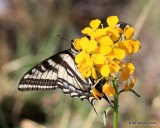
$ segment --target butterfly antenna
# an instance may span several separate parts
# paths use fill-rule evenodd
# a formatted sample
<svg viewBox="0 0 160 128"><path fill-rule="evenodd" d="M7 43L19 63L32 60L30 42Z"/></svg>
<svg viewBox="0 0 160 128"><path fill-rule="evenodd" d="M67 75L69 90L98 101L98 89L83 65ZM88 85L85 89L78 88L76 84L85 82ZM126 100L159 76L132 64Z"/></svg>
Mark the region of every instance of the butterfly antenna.
<svg viewBox="0 0 160 128"><path fill-rule="evenodd" d="M70 42L70 41L61 36L62 35L56 35L59 37L68 42Z"/></svg>

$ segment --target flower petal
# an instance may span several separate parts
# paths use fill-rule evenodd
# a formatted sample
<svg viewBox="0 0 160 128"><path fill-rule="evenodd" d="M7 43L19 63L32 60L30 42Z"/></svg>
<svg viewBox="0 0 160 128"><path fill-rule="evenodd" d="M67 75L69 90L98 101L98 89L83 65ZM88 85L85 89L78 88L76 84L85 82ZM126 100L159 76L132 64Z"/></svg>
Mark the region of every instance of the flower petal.
<svg viewBox="0 0 160 128"><path fill-rule="evenodd" d="M128 84L128 81L125 86L125 91L128 91L134 87L134 83L132 82Z"/></svg>
<svg viewBox="0 0 160 128"><path fill-rule="evenodd" d="M126 37L126 39L131 39L134 34L134 28L132 27L126 27L124 30L124 34Z"/></svg>
<svg viewBox="0 0 160 128"><path fill-rule="evenodd" d="M92 77L95 79L97 79L97 75L96 71L94 67L92 67Z"/></svg>
<svg viewBox="0 0 160 128"><path fill-rule="evenodd" d="M123 81L125 81L129 79L130 75L128 70L122 70L122 72L120 76L120 80Z"/></svg>
<svg viewBox="0 0 160 128"><path fill-rule="evenodd" d="M110 36L113 41L117 41L120 37L120 35L118 29L115 29L108 27L106 29L106 35Z"/></svg>
<svg viewBox="0 0 160 128"><path fill-rule="evenodd" d="M128 82L126 82L125 87L125 91L129 91L129 86Z"/></svg>
<svg viewBox="0 0 160 128"><path fill-rule="evenodd" d="M107 22L110 28L111 27L115 27L116 25L119 21L119 20L117 16L111 16L107 18Z"/></svg>
<svg viewBox="0 0 160 128"><path fill-rule="evenodd" d="M119 71L120 67L119 63L115 61L110 61L109 65L110 71L110 73L117 73Z"/></svg>
<svg viewBox="0 0 160 128"><path fill-rule="evenodd" d="M131 54L132 52L132 48L131 41L129 40L127 40L123 42L124 46L125 46L125 50L127 54Z"/></svg>
<svg viewBox="0 0 160 128"><path fill-rule="evenodd" d="M104 37L100 38L99 42L101 46L104 46L109 45L110 46L114 44L110 37L108 36L102 36Z"/></svg>
<svg viewBox="0 0 160 128"><path fill-rule="evenodd" d="M115 58L118 59L124 59L125 55L125 51L124 50L119 48L116 48L113 50Z"/></svg>
<svg viewBox="0 0 160 128"><path fill-rule="evenodd" d="M106 30L104 29L98 28L100 29L95 29L97 30L92 33L91 33L90 37L91 35L91 39L95 39L102 36L106 35Z"/></svg>
<svg viewBox="0 0 160 128"><path fill-rule="evenodd" d="M106 64L105 65L104 64L100 70L101 75L104 77L108 77L108 76L110 72L109 66Z"/></svg>
<svg viewBox="0 0 160 128"><path fill-rule="evenodd" d="M102 92L109 96L114 96L115 94L115 90L112 86L107 83L105 83L102 89Z"/></svg>
<svg viewBox="0 0 160 128"><path fill-rule="evenodd" d="M91 77L91 70L86 70L85 74L84 75L87 79L90 75Z"/></svg>
<svg viewBox="0 0 160 128"><path fill-rule="evenodd" d="M111 46L100 46L99 49L99 53L105 55L106 55L112 51L112 50Z"/></svg>
<svg viewBox="0 0 160 128"><path fill-rule="evenodd" d="M96 20L92 20L90 23L91 28L93 28L95 30L98 28L101 22L99 19L94 19Z"/></svg>
<svg viewBox="0 0 160 128"><path fill-rule="evenodd" d="M88 27L84 28L81 32L81 33L90 35L93 31L92 30L90 27Z"/></svg>
<svg viewBox="0 0 160 128"><path fill-rule="evenodd" d="M92 58L94 62L94 64L98 65L103 64L105 64L106 60L104 55L100 54L94 54L93 53Z"/></svg>
<svg viewBox="0 0 160 128"><path fill-rule="evenodd" d="M86 37L84 37L80 39L80 47L83 48L81 49L85 51L86 50L89 43L89 39Z"/></svg>
<svg viewBox="0 0 160 128"><path fill-rule="evenodd" d="M141 45L139 41L137 40L133 40L130 42L132 46L133 51L132 49L132 53L136 53L141 47Z"/></svg>
<svg viewBox="0 0 160 128"><path fill-rule="evenodd" d="M85 54L85 56L84 56L86 64L91 67L92 65L93 67L93 62L89 54Z"/></svg>
<svg viewBox="0 0 160 128"><path fill-rule="evenodd" d="M131 63L126 63L124 68L126 68L124 69L129 71L129 74L132 74L135 70L135 66Z"/></svg>
<svg viewBox="0 0 160 128"><path fill-rule="evenodd" d="M97 49L97 41L93 40L90 40L89 45L88 43L87 51L88 53L93 52Z"/></svg>
<svg viewBox="0 0 160 128"><path fill-rule="evenodd" d="M81 51L80 40L80 39L74 39L74 48L79 51L80 49Z"/></svg>
<svg viewBox="0 0 160 128"><path fill-rule="evenodd" d="M83 61L84 59L85 53L86 52L82 51L80 53L76 55L75 60L76 63L79 63Z"/></svg>
<svg viewBox="0 0 160 128"><path fill-rule="evenodd" d="M131 74L134 73L135 69L135 66L131 63L126 63L125 65L124 63L124 68L122 70L122 74L121 72L120 78L123 82L124 81L128 80Z"/></svg>

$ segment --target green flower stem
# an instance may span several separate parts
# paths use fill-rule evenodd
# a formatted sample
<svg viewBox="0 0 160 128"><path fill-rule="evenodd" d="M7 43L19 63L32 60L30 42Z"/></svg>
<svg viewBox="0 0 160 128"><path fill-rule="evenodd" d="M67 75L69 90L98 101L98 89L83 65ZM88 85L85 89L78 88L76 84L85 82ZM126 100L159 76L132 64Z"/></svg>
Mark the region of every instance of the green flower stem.
<svg viewBox="0 0 160 128"><path fill-rule="evenodd" d="M121 90L121 92L120 90L118 94L120 94L126 90L124 89Z"/></svg>
<svg viewBox="0 0 160 128"><path fill-rule="evenodd" d="M112 128L118 128L118 85L116 80L115 79L114 77L112 80L115 91L114 100L114 121L113 124L114 122L113 126L115 126Z"/></svg>

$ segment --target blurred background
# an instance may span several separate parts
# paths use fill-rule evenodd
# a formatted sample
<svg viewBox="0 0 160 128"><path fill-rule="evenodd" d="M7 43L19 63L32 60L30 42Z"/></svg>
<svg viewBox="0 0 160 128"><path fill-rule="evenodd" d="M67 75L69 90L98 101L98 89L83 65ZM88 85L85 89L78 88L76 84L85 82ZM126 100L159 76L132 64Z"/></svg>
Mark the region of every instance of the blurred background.
<svg viewBox="0 0 160 128"><path fill-rule="evenodd" d="M69 96L64 95L60 90L32 92L19 92L17 89L19 82L24 73L36 64L46 58L62 50L70 48L70 44L70 40L81 36L80 30L89 25L89 21L96 18L100 19L105 23L106 18L111 15L117 15L120 19L120 21L131 24L136 30L135 38L140 40L142 47L138 54L133 56L133 62L136 66L137 74L137 82L134 88L142 97L139 98L129 92L121 94L119 101L119 128L135 128L139 127L144 128L160 128L160 57L160 23L160 0L86 0L20 0L0 0L0 128L76 128L103 128L103 112L108 104L104 100L96 102L95 107L99 114L97 116L88 102L83 102L78 99L73 99ZM107 118L107 128L112 128L113 111L110 111ZM156 122L156 124L148 125L129 124L129 122ZM57 36L58 34L69 41L67 41Z"/></svg>

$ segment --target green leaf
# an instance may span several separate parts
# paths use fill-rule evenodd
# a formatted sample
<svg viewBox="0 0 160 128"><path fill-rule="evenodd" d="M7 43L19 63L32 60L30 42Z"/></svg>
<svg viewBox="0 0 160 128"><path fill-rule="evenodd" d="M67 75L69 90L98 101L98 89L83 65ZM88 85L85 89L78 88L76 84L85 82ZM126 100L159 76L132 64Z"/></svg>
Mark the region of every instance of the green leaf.
<svg viewBox="0 0 160 128"><path fill-rule="evenodd" d="M107 123L107 115L109 111L110 111L112 107L108 106L104 112L103 117L103 121L105 127Z"/></svg>
<svg viewBox="0 0 160 128"><path fill-rule="evenodd" d="M140 95L135 91L131 89L132 90L128 90L130 91L136 95L136 96L140 97Z"/></svg>

